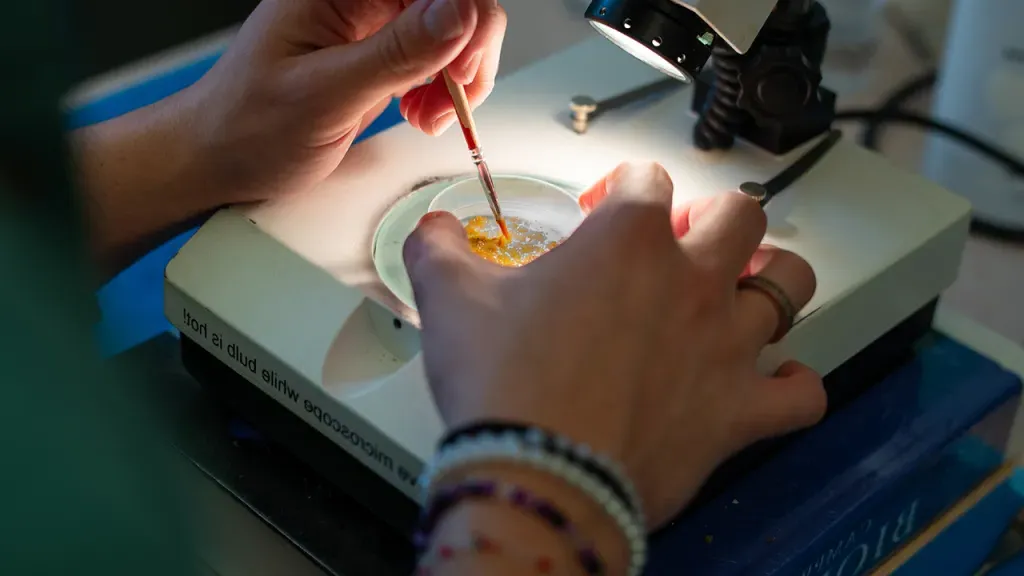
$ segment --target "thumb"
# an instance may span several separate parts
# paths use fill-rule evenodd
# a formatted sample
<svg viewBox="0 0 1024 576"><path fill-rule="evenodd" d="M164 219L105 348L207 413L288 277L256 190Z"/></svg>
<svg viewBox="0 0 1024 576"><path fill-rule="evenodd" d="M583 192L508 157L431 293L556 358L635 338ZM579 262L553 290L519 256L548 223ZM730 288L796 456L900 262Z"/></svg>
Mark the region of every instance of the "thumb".
<svg viewBox="0 0 1024 576"><path fill-rule="evenodd" d="M406 240L403 249L403 257L418 306L422 307L422 302L428 299L435 289L444 289L462 276L461 272L474 257L470 249L466 231L456 217L447 212L432 212L425 215L420 221L417 227Z"/></svg>
<svg viewBox="0 0 1024 576"><path fill-rule="evenodd" d="M388 100L395 94L423 81L428 77L437 73L457 57L472 38L478 19L478 13L475 0L417 0L377 33L356 43L334 47L312 53L320 62L314 67L328 87L332 102L340 103L352 113L360 115L382 100Z"/></svg>

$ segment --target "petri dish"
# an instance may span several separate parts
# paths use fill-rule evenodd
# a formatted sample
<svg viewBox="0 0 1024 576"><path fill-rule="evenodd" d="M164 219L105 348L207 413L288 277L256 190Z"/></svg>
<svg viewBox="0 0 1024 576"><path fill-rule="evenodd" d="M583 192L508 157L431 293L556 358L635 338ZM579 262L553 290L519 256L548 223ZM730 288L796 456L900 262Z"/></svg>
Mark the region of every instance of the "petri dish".
<svg viewBox="0 0 1024 576"><path fill-rule="evenodd" d="M510 233L510 240L505 241L494 219L481 185L476 178L458 181L440 192L429 205L429 211L448 211L462 222L470 238L471 248L478 256L504 266L516 267L525 265L544 254L569 236L584 219L584 214L575 195L563 188L550 182L525 176L495 176L494 181L503 215Z"/></svg>
<svg viewBox="0 0 1024 576"><path fill-rule="evenodd" d="M421 217L429 211L444 210L468 217L480 215L490 217L490 211L476 175L453 177L435 178L416 185L386 210L374 234L371 254L377 278L395 300L385 300L386 304L399 312L404 308L416 311L412 288L403 261L403 246L406 239L416 227ZM567 237L584 218L577 199L586 187L580 184L513 174L509 175L493 175L505 216L531 214L530 207L548 206L546 218L533 215L541 222L546 221L554 236ZM517 193L526 199L515 198Z"/></svg>

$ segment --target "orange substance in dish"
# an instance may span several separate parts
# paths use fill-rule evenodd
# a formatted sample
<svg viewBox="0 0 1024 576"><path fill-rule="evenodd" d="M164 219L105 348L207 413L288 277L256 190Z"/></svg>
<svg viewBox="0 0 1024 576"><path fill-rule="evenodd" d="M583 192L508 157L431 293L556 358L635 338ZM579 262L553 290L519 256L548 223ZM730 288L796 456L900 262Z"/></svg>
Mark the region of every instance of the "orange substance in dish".
<svg viewBox="0 0 1024 576"><path fill-rule="evenodd" d="M469 238L471 250L480 257L506 267L520 267L534 260L558 245L559 241L552 241L545 233L518 217L505 217L509 233L509 239L505 238L500 231L495 230L497 227L492 218L485 216L476 216L469 219L464 225Z"/></svg>

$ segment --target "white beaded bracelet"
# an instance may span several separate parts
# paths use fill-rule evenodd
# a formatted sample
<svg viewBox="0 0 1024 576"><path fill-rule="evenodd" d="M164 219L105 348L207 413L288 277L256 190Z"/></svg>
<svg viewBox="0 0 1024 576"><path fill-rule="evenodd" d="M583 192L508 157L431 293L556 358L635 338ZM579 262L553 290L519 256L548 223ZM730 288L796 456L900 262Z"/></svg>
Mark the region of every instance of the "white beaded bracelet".
<svg viewBox="0 0 1024 576"><path fill-rule="evenodd" d="M484 433L477 436L464 437L441 449L422 474L419 480L424 502L428 501L435 484L445 476L468 466L485 462L512 462L530 467L558 477L596 502L617 524L627 540L630 550L630 576L639 576L646 561L647 546L645 525L638 498L630 483L625 483L636 506L635 512L631 512L622 501L603 483L587 470L563 456L546 451L531 438L525 438L523 434L509 431L497 435Z"/></svg>
<svg viewBox="0 0 1024 576"><path fill-rule="evenodd" d="M532 428L525 432L522 437L528 444L537 449L542 449L550 438L561 452L571 454L578 461L590 461L611 476L623 492L628 504L640 526L646 526L642 503L634 485L630 480L622 466L612 459L602 454L594 453L588 445L576 443L564 436L550 436L538 429Z"/></svg>

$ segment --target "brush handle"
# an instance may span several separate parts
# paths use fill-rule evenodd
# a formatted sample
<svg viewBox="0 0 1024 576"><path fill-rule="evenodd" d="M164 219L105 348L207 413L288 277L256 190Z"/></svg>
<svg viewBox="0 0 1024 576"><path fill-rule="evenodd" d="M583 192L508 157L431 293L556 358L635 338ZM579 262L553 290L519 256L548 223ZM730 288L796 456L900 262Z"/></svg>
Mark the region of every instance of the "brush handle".
<svg viewBox="0 0 1024 576"><path fill-rule="evenodd" d="M450 76L447 70L443 70L442 73L446 86L454 104L455 111L461 125L471 132L474 140L478 141L476 133L476 129L472 114L472 110L467 95L463 86L455 82Z"/></svg>
<svg viewBox="0 0 1024 576"><path fill-rule="evenodd" d="M441 72L454 104L455 111L462 126L465 139L478 172L478 176L495 219L499 225L505 238L509 238L508 233L498 201L492 176L483 155L479 142L469 102L463 86L453 81L446 69Z"/></svg>

